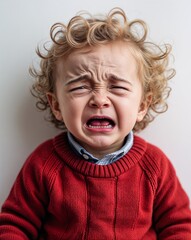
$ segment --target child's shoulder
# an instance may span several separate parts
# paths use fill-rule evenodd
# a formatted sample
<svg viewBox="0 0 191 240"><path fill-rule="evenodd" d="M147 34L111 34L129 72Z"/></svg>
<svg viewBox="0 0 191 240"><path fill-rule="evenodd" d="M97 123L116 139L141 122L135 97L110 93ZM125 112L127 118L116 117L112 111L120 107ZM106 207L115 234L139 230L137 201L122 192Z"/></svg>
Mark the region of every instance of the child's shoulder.
<svg viewBox="0 0 191 240"><path fill-rule="evenodd" d="M55 142L59 142L59 139L63 139L62 143L63 142L66 134L62 133L63 134L60 134L55 137L46 140L37 146L29 156L26 161L23 167L25 169L27 169L31 171L38 171L44 173L51 172L59 168L62 164L59 157L57 155L55 148Z"/></svg>
<svg viewBox="0 0 191 240"><path fill-rule="evenodd" d="M158 187L159 189L159 186L164 186L165 183L168 184L171 182L176 181L177 178L175 169L169 159L163 151L158 147L146 141L139 137L135 136L135 142L144 143L145 145L145 151L142 157L138 163L144 174L144 175L149 181L152 187L153 191L154 193Z"/></svg>
<svg viewBox="0 0 191 240"><path fill-rule="evenodd" d="M30 155L30 156L40 158L43 160L41 161L45 160L51 156L55 154L55 150L57 146L59 143L63 145L64 144L67 142L66 139L67 138L66 133L62 133L52 138L46 140L37 146Z"/></svg>
<svg viewBox="0 0 191 240"><path fill-rule="evenodd" d="M135 143L136 142L138 142L145 145L145 151L140 161L139 160L139 164L141 167L148 175L157 177L161 177L161 176L166 174L170 174L174 175L175 173L174 167L173 166L167 155L164 153L162 149L155 145L145 140L138 136L134 136Z"/></svg>

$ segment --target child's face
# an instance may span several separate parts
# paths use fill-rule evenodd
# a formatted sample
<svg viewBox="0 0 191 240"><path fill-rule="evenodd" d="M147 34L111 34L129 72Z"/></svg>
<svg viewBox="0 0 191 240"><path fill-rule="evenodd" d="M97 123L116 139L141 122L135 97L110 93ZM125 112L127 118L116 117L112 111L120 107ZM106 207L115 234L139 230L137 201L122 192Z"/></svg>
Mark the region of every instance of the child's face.
<svg viewBox="0 0 191 240"><path fill-rule="evenodd" d="M142 120L147 110L147 104L141 103L142 97L142 86L137 73L137 67L138 67L127 43L120 41L101 46L88 48L77 50L72 53L65 59L60 59L57 66L56 96L51 93L47 95L55 117L59 120L63 120L67 128L75 137L82 146L91 153L98 157L103 155L120 149L123 144L124 139L133 128L136 122Z"/></svg>

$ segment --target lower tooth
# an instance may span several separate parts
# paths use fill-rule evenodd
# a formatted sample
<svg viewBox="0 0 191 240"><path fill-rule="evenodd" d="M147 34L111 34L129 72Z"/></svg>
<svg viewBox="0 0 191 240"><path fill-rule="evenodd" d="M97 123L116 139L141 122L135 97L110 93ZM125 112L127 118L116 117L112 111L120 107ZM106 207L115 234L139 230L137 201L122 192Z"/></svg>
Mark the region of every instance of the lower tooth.
<svg viewBox="0 0 191 240"><path fill-rule="evenodd" d="M112 126L111 125L105 126L95 126L89 125L90 128L112 128Z"/></svg>

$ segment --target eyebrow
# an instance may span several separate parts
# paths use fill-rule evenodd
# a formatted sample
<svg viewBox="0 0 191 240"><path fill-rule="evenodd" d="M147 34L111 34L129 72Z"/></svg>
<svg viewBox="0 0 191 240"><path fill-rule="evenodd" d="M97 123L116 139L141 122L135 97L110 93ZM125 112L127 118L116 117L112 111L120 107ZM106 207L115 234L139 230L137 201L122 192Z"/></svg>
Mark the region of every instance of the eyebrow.
<svg viewBox="0 0 191 240"><path fill-rule="evenodd" d="M122 78L114 74L108 74L108 78L111 79L118 81L124 82L129 84L132 85L132 83L128 80L124 78Z"/></svg>
<svg viewBox="0 0 191 240"><path fill-rule="evenodd" d="M68 80L65 84L65 86L67 86L80 81L85 80L90 80L90 76L88 74L85 74L78 76L74 78ZM118 81L124 82L129 84L132 85L132 83L126 79L124 78L122 78L114 74L108 74L107 77L108 79L112 79Z"/></svg>
<svg viewBox="0 0 191 240"><path fill-rule="evenodd" d="M80 82L78 81L85 80L89 80L90 78L88 74L85 74L78 76L74 78L68 80L65 84L65 86L67 86L73 83Z"/></svg>

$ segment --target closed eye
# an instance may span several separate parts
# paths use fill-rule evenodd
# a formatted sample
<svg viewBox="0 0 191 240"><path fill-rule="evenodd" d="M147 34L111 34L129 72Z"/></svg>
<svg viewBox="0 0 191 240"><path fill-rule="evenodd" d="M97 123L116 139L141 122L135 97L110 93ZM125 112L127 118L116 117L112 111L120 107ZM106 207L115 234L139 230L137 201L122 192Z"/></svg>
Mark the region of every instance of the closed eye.
<svg viewBox="0 0 191 240"><path fill-rule="evenodd" d="M74 87L69 89L69 92L80 93L84 93L88 91L90 91L90 87L85 85L80 85L82 86Z"/></svg>
<svg viewBox="0 0 191 240"><path fill-rule="evenodd" d="M128 86L118 85L111 85L108 90L110 91L108 92L112 92L110 93L117 95L122 96L126 95L125 96L130 92L130 88L126 87Z"/></svg>
<svg viewBox="0 0 191 240"><path fill-rule="evenodd" d="M109 88L114 89L123 89L128 91L130 90L126 87L120 86L114 86L116 85L112 86Z"/></svg>
<svg viewBox="0 0 191 240"><path fill-rule="evenodd" d="M120 85L112 85L108 88L110 88L110 91L117 91L115 92L120 91L130 91L130 89L128 87Z"/></svg>
<svg viewBox="0 0 191 240"><path fill-rule="evenodd" d="M78 90L85 89L85 86L81 86L73 88L72 88L68 91L71 92Z"/></svg>

